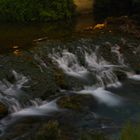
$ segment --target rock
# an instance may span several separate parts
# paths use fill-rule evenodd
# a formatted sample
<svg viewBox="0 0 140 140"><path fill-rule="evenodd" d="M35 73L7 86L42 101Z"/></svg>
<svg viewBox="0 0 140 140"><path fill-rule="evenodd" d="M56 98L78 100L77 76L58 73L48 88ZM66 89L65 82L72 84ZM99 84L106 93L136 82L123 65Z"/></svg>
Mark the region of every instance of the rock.
<svg viewBox="0 0 140 140"><path fill-rule="evenodd" d="M88 95L80 95L74 94L76 95L72 95L68 96L70 95L65 96L58 100L58 102L57 102L60 108L70 109L76 111L84 111L84 110L88 111L91 107L95 107L97 104L95 103L97 103L92 96Z"/></svg>
<svg viewBox="0 0 140 140"><path fill-rule="evenodd" d="M119 80L119 81L123 81L127 79L127 77L126 73L119 71L117 71L115 72Z"/></svg>
<svg viewBox="0 0 140 140"><path fill-rule="evenodd" d="M0 101L0 119L6 116L7 114L8 116L8 110L6 106L2 103Z"/></svg>
<svg viewBox="0 0 140 140"><path fill-rule="evenodd" d="M136 22L137 21L135 21L131 19L127 16L123 16L119 17L110 17L105 20L105 23L110 26L115 26L117 29L118 30L125 33L132 35L137 38L140 38L140 29Z"/></svg>

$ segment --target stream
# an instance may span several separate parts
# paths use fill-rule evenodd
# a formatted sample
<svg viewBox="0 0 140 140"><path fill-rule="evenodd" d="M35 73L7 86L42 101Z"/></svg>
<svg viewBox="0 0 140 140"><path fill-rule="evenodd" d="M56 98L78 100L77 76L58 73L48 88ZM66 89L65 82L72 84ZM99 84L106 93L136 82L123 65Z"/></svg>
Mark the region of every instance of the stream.
<svg viewBox="0 0 140 140"><path fill-rule="evenodd" d="M58 120L62 126L71 126L78 131L83 130L89 130L100 131L110 136L118 134L122 126L129 120L135 123L140 122L140 41L132 36L126 35L120 32L115 32L102 29L96 33L92 33L86 30L82 30L92 25L96 25L95 21L90 18L92 17L84 17L85 20L82 18L72 24L55 23L51 25L49 24L18 25L0 25L1 34L0 38L0 101L7 109L8 113L0 119L0 136L2 139L6 138L10 138L10 140L20 140L24 139L36 130L40 122L46 122L52 119ZM23 129L24 124L26 128L17 135L17 129ZM66 105L70 103L72 97L72 105ZM77 109L77 104L81 107ZM71 98L67 101L66 99L68 98Z"/></svg>

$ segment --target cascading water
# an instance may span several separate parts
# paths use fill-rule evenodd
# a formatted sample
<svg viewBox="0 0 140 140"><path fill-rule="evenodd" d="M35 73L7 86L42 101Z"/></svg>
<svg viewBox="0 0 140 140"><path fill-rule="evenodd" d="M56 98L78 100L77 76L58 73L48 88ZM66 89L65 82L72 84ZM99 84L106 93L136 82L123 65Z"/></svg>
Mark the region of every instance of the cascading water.
<svg viewBox="0 0 140 140"><path fill-rule="evenodd" d="M128 78L133 80L140 81L140 75L136 74L134 73L136 72L128 72L126 73L128 77Z"/></svg>
<svg viewBox="0 0 140 140"><path fill-rule="evenodd" d="M20 96L26 96L23 90L21 89L26 86L23 85L26 84L29 80L29 79L21 74L19 74L15 71L13 69L12 73L14 77L15 81L14 83L9 82L8 80L4 79L1 81L0 82L0 101L7 105L10 112L15 112L19 110L24 106L20 100Z"/></svg>
<svg viewBox="0 0 140 140"><path fill-rule="evenodd" d="M121 47L117 44L116 44L112 47L111 48L111 52L116 54L118 58L118 63L124 66L125 66L124 59L123 58L123 54L120 53L120 51Z"/></svg>
<svg viewBox="0 0 140 140"><path fill-rule="evenodd" d="M88 72L87 69L80 65L77 58L74 54L69 52L66 50L65 49L62 53L62 57L60 54L50 55L51 58L56 62L57 62L58 66L67 74L71 76L79 77L84 78L84 77L87 73Z"/></svg>
<svg viewBox="0 0 140 140"><path fill-rule="evenodd" d="M122 68L123 67L123 63L121 66L120 62L123 62L122 57L119 57L118 62L119 60L118 65L111 64L104 59L103 57L98 54L99 46L95 48L95 51L90 50L87 52L88 51L84 51L85 53L84 52L85 65L83 66L79 64L78 58L75 54L68 51L69 50L64 50L60 56L60 54L50 55L53 60L58 64L59 68L61 68L66 74L77 78L78 77L85 78L87 73L92 75L96 77L96 85L95 83L94 87L85 87L85 89L80 91L75 91L76 93L80 94L90 94L96 98L100 103L105 103L106 105L113 106L119 105L121 102L121 98L108 91L105 90L105 87L109 87L111 86L116 87L121 86L121 83L119 82L117 77L114 71L116 69Z"/></svg>
<svg viewBox="0 0 140 140"><path fill-rule="evenodd" d="M6 117L4 119L0 120L0 129L2 132L10 125L17 121L18 119L17 117L37 116L41 116L43 115L45 116L49 115L54 112L57 112L59 109L56 103L56 99L52 101L42 101L42 100L37 98L35 99L30 99L30 97L26 95L26 94L22 88L27 88L29 87L24 85L29 81L29 78L25 77L24 75L20 74L13 70L12 73L12 74L14 77L14 83L9 82L8 80L4 79L1 81L0 82L0 102L2 102L8 109L10 114ZM23 101L24 97L26 101L25 102Z"/></svg>
<svg viewBox="0 0 140 140"><path fill-rule="evenodd" d="M32 81L32 76L31 78L18 73L13 70L12 73L14 80L8 79L4 79L0 81L0 101L8 108L9 114L4 118L0 120L0 131L7 132L9 128L15 124L22 123L22 119L31 118L39 118L43 119L51 116L54 112L68 111L60 108L61 104L60 99L66 96L71 98L75 100L75 98L79 97L87 97L84 95L90 95L94 97L90 99L97 104L91 109L86 106L87 111L92 112L95 120L105 116L104 111L113 111L118 109L120 111L126 105L125 98L120 97L122 93L118 94L124 88L124 82L120 83L117 71L125 74L127 80L130 79L135 80L134 83L140 80L139 75L134 72L130 70L126 64L124 55L120 51L120 46L116 44L115 45L109 44L110 48L107 48L107 52L108 53L115 57L115 61L109 60L102 51L102 47L91 44L87 48L83 38L81 47L78 43L78 47L70 48L62 45L62 48L58 45L59 48L54 48L56 49L49 51L53 53L48 54L45 52L35 52L33 56L33 63L35 68L35 76L40 72L39 76L33 77L34 81ZM34 87L40 79L44 82L43 75L46 79L45 80L49 78L55 82L55 78L65 78L62 80L69 80L68 85L72 91L67 91L67 85L62 87L57 90L58 94L50 97L50 92L49 95L46 93L45 97L41 95L37 94L39 98L35 98L35 95L31 94L27 94L28 92L28 88L30 88L30 81L32 82ZM105 125L101 122L103 124L103 128L108 128L109 124ZM53 100L47 100L47 97L53 98ZM51 73L54 78L50 77L49 73ZM76 86L71 85L76 81ZM57 70L56 65L62 71ZM44 76L45 74L49 75L47 78ZM55 76L56 70L58 72ZM85 103L89 101L84 100ZM65 73L66 77L63 77ZM119 92L115 92L118 90ZM95 109L97 106L97 110ZM101 109L101 111L97 112ZM94 114L98 114L98 116ZM64 104L65 107L65 101Z"/></svg>
<svg viewBox="0 0 140 140"><path fill-rule="evenodd" d="M121 103L122 100L121 97L118 96L108 91L101 87L100 88L92 87L84 87L86 88L78 93L81 94L90 94L96 98L99 102L100 103L101 103L105 104L109 106L116 106L121 105L122 101Z"/></svg>
<svg viewBox="0 0 140 140"><path fill-rule="evenodd" d="M103 86L103 87L109 84L112 84L118 82L118 81L117 77L113 71L115 66L116 65L112 65L110 64L101 57L102 58L97 58L97 55L94 53L91 54L85 53L85 58L87 65L87 67L88 71L89 71L95 75L99 83L98 82L99 86Z"/></svg>

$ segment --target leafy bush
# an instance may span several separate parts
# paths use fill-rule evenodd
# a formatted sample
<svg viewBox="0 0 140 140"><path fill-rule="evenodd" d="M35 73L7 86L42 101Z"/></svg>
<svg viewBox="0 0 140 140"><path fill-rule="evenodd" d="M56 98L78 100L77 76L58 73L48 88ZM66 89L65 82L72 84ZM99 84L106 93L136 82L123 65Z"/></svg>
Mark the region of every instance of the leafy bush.
<svg viewBox="0 0 140 140"><path fill-rule="evenodd" d="M20 22L31 21L43 21L56 20L64 18L71 18L72 15L74 11L74 7L73 0L35 0L0 0L0 20L3 21L11 21L15 22L16 21Z"/></svg>

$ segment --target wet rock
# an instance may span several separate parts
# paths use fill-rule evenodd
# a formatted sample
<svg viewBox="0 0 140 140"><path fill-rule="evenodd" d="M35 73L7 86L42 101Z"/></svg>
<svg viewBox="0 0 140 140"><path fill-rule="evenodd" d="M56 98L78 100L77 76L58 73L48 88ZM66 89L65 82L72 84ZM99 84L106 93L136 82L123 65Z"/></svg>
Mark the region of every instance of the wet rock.
<svg viewBox="0 0 140 140"><path fill-rule="evenodd" d="M82 111L86 110L86 111L90 109L91 107L95 107L97 104L97 103L92 96L88 95L72 95L68 96L69 95L65 96L58 100L58 102L57 102L60 108L70 109L71 110L78 111Z"/></svg>
<svg viewBox="0 0 140 140"><path fill-rule="evenodd" d="M119 28L119 31L132 35L137 38L140 38L140 29L138 25L137 26L137 22L131 19L127 16L123 16L119 17L110 17L105 20L105 23L110 26L115 26L118 30Z"/></svg>
<svg viewBox="0 0 140 140"><path fill-rule="evenodd" d="M80 140L110 140L105 136L106 135L100 132L93 132L87 131L85 132L84 130L82 133L81 131Z"/></svg>
<svg viewBox="0 0 140 140"><path fill-rule="evenodd" d="M7 114L8 116L8 110L6 106L2 103L0 101L0 119L6 116Z"/></svg>
<svg viewBox="0 0 140 140"><path fill-rule="evenodd" d="M59 122L56 120L52 120L48 121L48 122L41 125L38 130L36 134L34 135L33 135L32 139L30 136L29 140L70 140L66 135L64 131L60 126Z"/></svg>
<svg viewBox="0 0 140 140"><path fill-rule="evenodd" d="M119 81L123 81L126 80L127 76L126 73L120 71L116 71L118 72L115 72L117 76Z"/></svg>

